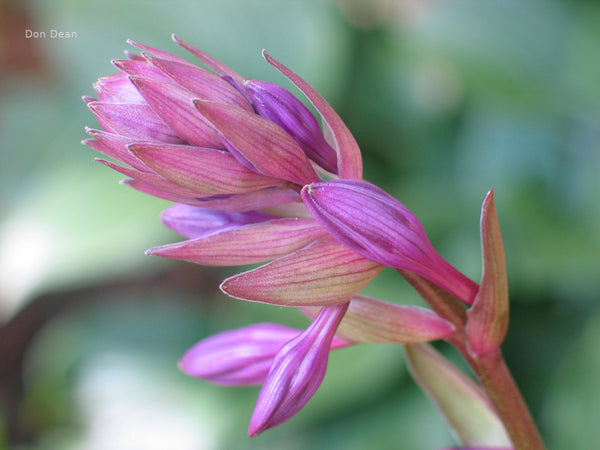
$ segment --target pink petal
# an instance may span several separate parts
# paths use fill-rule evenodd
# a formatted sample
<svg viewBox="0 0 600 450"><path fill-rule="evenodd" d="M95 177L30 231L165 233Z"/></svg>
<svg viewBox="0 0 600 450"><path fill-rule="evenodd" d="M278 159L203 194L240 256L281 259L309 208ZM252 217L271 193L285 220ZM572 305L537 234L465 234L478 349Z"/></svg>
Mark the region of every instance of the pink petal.
<svg viewBox="0 0 600 450"><path fill-rule="evenodd" d="M139 171L115 164L109 161L98 158L94 160L99 162L122 174L132 178L135 180L143 182L152 185L169 192L179 197L201 197L202 193L189 190L175 184L153 173Z"/></svg>
<svg viewBox="0 0 600 450"><path fill-rule="evenodd" d="M125 73L120 72L110 76L99 78L94 87L101 102L114 103L121 103L144 104L146 103L144 99L130 81L128 77Z"/></svg>
<svg viewBox="0 0 600 450"><path fill-rule="evenodd" d="M255 408L249 426L248 435L252 436L261 433L286 421L299 412L315 393L323 380L327 367L329 351L334 334L348 307L346 303L333 307L323 308L316 318L304 332L288 343L277 353L270 371L259 394Z"/></svg>
<svg viewBox="0 0 600 450"><path fill-rule="evenodd" d="M178 84L191 91L198 99L237 106L250 112L254 112L252 106L240 92L230 84L218 76L198 67L190 65L148 56L146 56L149 62L166 74L174 81Z"/></svg>
<svg viewBox="0 0 600 450"><path fill-rule="evenodd" d="M199 59L201 61L208 67L222 77L231 79L237 86L241 87L243 86L244 78L240 75L218 60L210 55L179 39L173 33L172 38L176 43ZM157 56L161 56L159 54L155 53Z"/></svg>
<svg viewBox="0 0 600 450"><path fill-rule="evenodd" d="M338 172L342 178L353 179L362 179L362 160L360 150L354 138L344 123L331 106L315 89L298 75L263 51L263 56L267 62L277 69L301 90L322 117L324 126L329 133L333 141L332 144L338 155Z"/></svg>
<svg viewBox="0 0 600 450"><path fill-rule="evenodd" d="M385 343L407 344L447 338L454 332L454 326L430 310L422 307L395 304L360 295L356 295L350 302L349 308L337 331L337 335L352 342ZM300 308L309 317L314 317L317 313L316 308Z"/></svg>
<svg viewBox="0 0 600 450"><path fill-rule="evenodd" d="M161 118L147 105L118 103L92 102L87 105L92 111L104 129L108 131L116 134L128 136L134 139L157 141L168 143L182 143L181 138L163 122Z"/></svg>
<svg viewBox="0 0 600 450"><path fill-rule="evenodd" d="M246 300L290 306L329 306L343 303L348 301L382 270L383 266L363 258L345 247L327 239L318 241L279 259L253 270L225 279L220 288L230 296Z"/></svg>
<svg viewBox="0 0 600 450"><path fill-rule="evenodd" d="M129 149L150 167L163 177L179 185L191 190L209 193L241 193L260 189L281 184L279 179L263 176L244 167L229 153L220 150L179 145L143 144L129 145Z"/></svg>
<svg viewBox="0 0 600 450"><path fill-rule="evenodd" d="M193 103L194 95L188 90L171 84L163 83L140 78L130 77L132 82L154 111L177 135L192 145L200 147L222 148L222 143L216 131L195 108Z"/></svg>
<svg viewBox="0 0 600 450"><path fill-rule="evenodd" d="M85 131L96 139L86 139L82 143L109 157L127 164L136 169L145 172L150 172L151 170L134 154L126 146L132 142L131 138L102 131L89 129Z"/></svg>
<svg viewBox="0 0 600 450"><path fill-rule="evenodd" d="M267 119L232 106L214 103L195 101L196 107L219 131L223 136L227 149L235 155L243 164L247 163L259 173L287 180L302 185L318 180L319 178L299 144L281 128Z"/></svg>
<svg viewBox="0 0 600 450"><path fill-rule="evenodd" d="M286 255L300 248L324 234L324 230L313 220L290 218L292 219L276 219L265 222L255 223L233 227L229 224L207 235L191 240L155 248L148 250L147 254L183 260L198 264L214 266L231 266L258 263Z"/></svg>
<svg viewBox="0 0 600 450"><path fill-rule="evenodd" d="M152 80L165 83L173 83L173 80L159 69L145 60L140 61L138 60L112 60L112 64L119 69L130 76Z"/></svg>

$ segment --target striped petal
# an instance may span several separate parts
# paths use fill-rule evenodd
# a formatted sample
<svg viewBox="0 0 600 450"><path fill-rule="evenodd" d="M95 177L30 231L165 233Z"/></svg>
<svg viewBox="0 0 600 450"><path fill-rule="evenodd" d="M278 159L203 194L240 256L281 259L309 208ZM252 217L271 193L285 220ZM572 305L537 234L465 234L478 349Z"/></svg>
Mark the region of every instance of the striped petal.
<svg viewBox="0 0 600 450"><path fill-rule="evenodd" d="M82 143L109 157L122 162L138 170L145 172L150 172L150 170L140 159L127 148L127 145L132 143L131 138L98 130L88 129L86 127L86 132L95 138L82 141Z"/></svg>
<svg viewBox="0 0 600 450"><path fill-rule="evenodd" d="M158 82L140 78L131 77L130 79L153 110L175 133L191 145L202 147L222 148L222 143L217 133L214 129L195 108L193 102L194 96L190 91L172 84Z"/></svg>
<svg viewBox="0 0 600 450"><path fill-rule="evenodd" d="M198 99L228 104L242 108L250 112L254 111L252 106L240 92L230 84L217 75L195 66L145 55L148 61L178 84L193 92Z"/></svg>
<svg viewBox="0 0 600 450"><path fill-rule="evenodd" d="M232 155L227 152L213 149L180 145L142 144L137 144L127 147L146 164L163 177L179 185L191 190L214 194L221 193L241 193L278 185L281 181L275 178L263 176L242 166Z"/></svg>
<svg viewBox="0 0 600 450"><path fill-rule="evenodd" d="M181 138L172 130L167 125L148 105L142 104L111 103L101 102L89 102L88 106L105 130L116 134L129 136L133 139L156 141L171 143L182 143Z"/></svg>
<svg viewBox="0 0 600 450"><path fill-rule="evenodd" d="M192 262L197 264L215 266L231 266L257 263L287 255L326 233L314 220L287 218L238 226L232 226L228 224L213 230L208 235L179 243L162 246L148 250L147 254L177 259Z"/></svg>
<svg viewBox="0 0 600 450"><path fill-rule="evenodd" d="M177 194L171 190L160 187L153 184L138 180L122 180L121 183L129 186L143 193L173 202L213 209L219 209L224 211L245 212L267 208L290 202L298 201L299 197L298 193L293 190L281 187L275 187L239 194L222 195L210 197L202 198Z"/></svg>
<svg viewBox="0 0 600 450"><path fill-rule="evenodd" d="M242 89L244 78L236 72L215 58L178 38L173 33L172 37L173 41L192 54L205 64L209 68L222 77L227 80L231 80L232 83ZM162 56L157 53L152 52L158 56Z"/></svg>
<svg viewBox="0 0 600 450"><path fill-rule="evenodd" d="M248 80L245 84L257 112L262 116L272 121L281 127L298 142L308 157L329 172L337 173L337 159L335 150L326 142L318 122L308 108L286 89L274 83L252 80Z"/></svg>
<svg viewBox="0 0 600 450"><path fill-rule="evenodd" d="M179 196L189 197L193 198L202 196L204 193L189 190L161 177L161 176L148 172L143 172L116 164L96 157L95 161L103 164L124 175L132 178L135 180L149 184Z"/></svg>
<svg viewBox="0 0 600 450"><path fill-rule="evenodd" d="M331 138L332 144L338 155L338 172L340 177L348 179L362 179L362 161L360 149L352 135L342 120L328 102L308 83L288 68L268 55L264 50L263 56L269 64L270 64L290 80L308 99L320 114L323 120L324 127Z"/></svg>
<svg viewBox="0 0 600 450"><path fill-rule="evenodd" d="M348 303L333 307L323 308L308 328L301 334L285 345L275 356L272 367L259 394L255 408L249 426L248 435L252 436L261 433L286 421L299 412L315 393L323 380L327 366L330 347L336 330L346 311Z"/></svg>
<svg viewBox="0 0 600 450"><path fill-rule="evenodd" d="M352 298L347 312L337 331L338 336L352 342L409 344L447 338L454 330L454 326L430 310L422 307L395 304L360 295ZM300 308L309 317L315 317L318 312L318 308Z"/></svg>
<svg viewBox="0 0 600 450"><path fill-rule="evenodd" d="M262 174L279 178L303 185L319 179L299 144L279 126L264 118L232 106L214 103L195 101L196 107L215 127L221 134L226 147L243 164Z"/></svg>
<svg viewBox="0 0 600 450"><path fill-rule="evenodd" d="M347 302L382 270L383 266L363 258L347 248L328 239L313 243L290 254L258 268L226 279L221 285L221 289L230 296L246 300L289 306L329 306Z"/></svg>
<svg viewBox="0 0 600 450"><path fill-rule="evenodd" d="M301 195L310 212L337 240L366 258L394 268L413 272L427 279L458 298L465 303L471 305L479 287L440 256L431 245L425 231L416 216L400 202L375 185L360 180L331 180L325 182L315 183L304 188Z"/></svg>
<svg viewBox="0 0 600 450"><path fill-rule="evenodd" d="M238 386L258 385L263 384L271 368L274 358L279 350L288 342L300 335L303 331L272 323L260 323L224 332L207 338L201 341L188 350L180 360L179 367L187 374L219 385ZM334 337L330 345L330 349L336 349L350 345L349 343Z"/></svg>

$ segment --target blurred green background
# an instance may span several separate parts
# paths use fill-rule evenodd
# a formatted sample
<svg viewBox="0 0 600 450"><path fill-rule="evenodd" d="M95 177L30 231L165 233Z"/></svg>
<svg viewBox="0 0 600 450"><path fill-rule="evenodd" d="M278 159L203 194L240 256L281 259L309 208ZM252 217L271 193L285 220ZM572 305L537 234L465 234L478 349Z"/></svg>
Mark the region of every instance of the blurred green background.
<svg viewBox="0 0 600 450"><path fill-rule="evenodd" d="M437 412L408 376L400 346L362 345L332 353L324 385L304 409L288 423L250 440L245 433L259 388L221 388L184 376L175 365L185 349L209 334L259 321L275 321L304 328L306 321L294 310L233 301L218 293L218 281L235 271L206 268L144 256L144 249L181 239L159 224L159 213L169 204L118 185L119 175L91 161L95 152L79 144L85 125L98 126L79 96L94 94L91 84L99 77L115 72L109 61L121 57L128 38L184 56L169 37L173 33L220 59L247 77L286 83L259 55L263 47L318 88L342 116L364 150L365 178L384 187L419 216L439 252L476 281L480 276L479 209L486 192L493 187L506 247L511 290L511 327L503 350L550 449L589 448L600 440L600 103L600 2L579 0L436 1L432 0L315 1L303 0L46 1L0 0L0 323L5 325L0 334L0 448L37 449L434 449L455 443ZM419 299L394 272L384 272L365 290L368 294L399 303L419 303ZM26 30L76 32L72 38L25 39Z"/></svg>

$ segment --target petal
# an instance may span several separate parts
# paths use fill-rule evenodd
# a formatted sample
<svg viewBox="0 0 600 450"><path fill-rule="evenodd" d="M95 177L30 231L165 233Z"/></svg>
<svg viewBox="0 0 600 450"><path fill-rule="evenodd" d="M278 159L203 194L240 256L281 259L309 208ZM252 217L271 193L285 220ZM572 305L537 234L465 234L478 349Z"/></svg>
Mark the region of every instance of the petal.
<svg viewBox="0 0 600 450"><path fill-rule="evenodd" d="M214 266L231 266L257 263L287 255L323 235L325 231L313 220L289 218L291 219L275 219L269 221L238 226L225 225L222 229L217 229L207 235L191 240L155 248L148 250L147 254L183 260L198 264Z"/></svg>
<svg viewBox="0 0 600 450"><path fill-rule="evenodd" d="M383 266L363 258L340 244L327 239L318 241L295 252L258 268L226 279L221 285L221 289L230 296L246 300L290 306L329 306L346 302L351 298L382 270Z"/></svg>
<svg viewBox="0 0 600 450"><path fill-rule="evenodd" d="M430 310L422 307L393 304L357 294L350 302L349 308L337 332L338 336L353 342L405 344L423 342L446 338L454 332L454 326ZM310 317L317 315L313 308L301 308L302 311Z"/></svg>
<svg viewBox="0 0 600 450"><path fill-rule="evenodd" d="M82 143L109 157L127 164L136 169L142 171L147 172L151 171L140 159L127 148L128 144L132 143L131 138L123 136L92 129L86 129L86 132L96 139L85 139Z"/></svg>
<svg viewBox="0 0 600 450"><path fill-rule="evenodd" d="M279 179L264 176L250 170L238 163L234 157L227 152L214 149L179 145L143 144L137 144L127 147L151 168L165 178L179 185L191 190L215 194L220 193L243 193L281 184Z"/></svg>
<svg viewBox="0 0 600 450"><path fill-rule="evenodd" d="M243 164L252 168L262 174L279 178L303 185L319 179L303 151L296 141L280 127L267 119L232 106L207 102L195 101L196 107L215 127L221 134L226 147Z"/></svg>
<svg viewBox="0 0 600 450"><path fill-rule="evenodd" d="M280 126L298 142L307 156L329 172L337 173L337 156L335 151L325 140L318 122L308 108L287 90L277 84L263 81L247 80L245 86L259 115L270 120Z"/></svg>
<svg viewBox="0 0 600 450"><path fill-rule="evenodd" d="M183 204L176 204L163 212L161 216L161 221L172 230L179 234L188 238L195 238L212 232L216 229L224 229L228 227L237 227L253 223L261 222L273 219L271 215L256 211L246 212L231 212L191 206Z"/></svg>
<svg viewBox="0 0 600 450"><path fill-rule="evenodd" d="M172 130L167 125L148 105L119 103L92 102L87 105L105 130L117 134L130 137L133 139L148 140L169 143L182 143L181 138Z"/></svg>
<svg viewBox="0 0 600 450"><path fill-rule="evenodd" d="M224 385L258 385L264 382L272 365L274 357L284 344L301 334L301 330L295 329L272 323L261 323L217 334L201 341L188 350L179 362L179 366L186 374L214 383ZM350 344L334 337L330 349L336 349Z"/></svg>
<svg viewBox="0 0 600 450"><path fill-rule="evenodd" d="M344 123L331 106L314 88L299 76L282 64L271 57L263 50L263 56L269 64L270 64L290 80L305 95L322 117L324 126L333 140L332 144L338 155L338 173L342 178L353 179L362 179L362 162L360 150L354 138Z"/></svg>
<svg viewBox="0 0 600 450"><path fill-rule="evenodd" d="M179 39L173 33L172 38L176 43L199 59L201 61L208 67L216 73L226 79L230 80L242 90L244 79L243 77L215 58L189 44ZM161 56L159 54L155 53L157 56Z"/></svg>
<svg viewBox="0 0 600 450"><path fill-rule="evenodd" d="M120 70L130 76L152 80L165 83L173 83L173 80L169 76L165 74L158 68L154 66L145 60L112 60L111 63Z"/></svg>
<svg viewBox="0 0 600 450"><path fill-rule="evenodd" d="M125 179L120 181L120 183L132 187L138 191L155 197L174 202L195 206L203 205L203 202L198 198L194 196L184 195L178 193L168 188L164 188L148 182L134 179Z"/></svg>
<svg viewBox="0 0 600 450"><path fill-rule="evenodd" d="M294 190L288 188L275 186L259 190L239 194L221 195L199 199L198 206L229 211L235 211L242 212L256 210L293 202L299 201L299 194Z"/></svg>
<svg viewBox="0 0 600 450"><path fill-rule="evenodd" d="M509 320L509 308L508 287L505 254L494 201L494 192L490 191L486 196L482 209L481 222L481 231L483 262L483 272L480 287L472 307L468 310L467 333L469 351L474 354L480 356L498 349L504 340L507 332Z"/></svg>
<svg viewBox="0 0 600 450"><path fill-rule="evenodd" d="M147 46L134 41L130 39L126 40L129 44L134 46L145 52L152 53L158 57L166 60L178 62L183 64L194 65L188 61L184 59L169 53L162 50ZM136 55L138 57L131 59L139 59L140 57Z"/></svg>
<svg viewBox="0 0 600 450"><path fill-rule="evenodd" d="M146 103L135 87L130 81L128 77L125 73L120 72L107 77L99 78L94 87L101 102L114 103L123 103L144 104Z"/></svg>
<svg viewBox="0 0 600 450"><path fill-rule="evenodd" d="M471 304L478 289L478 285L466 277L447 262L433 249L423 228L416 216L401 203L378 187L367 182L355 180L332 180L303 187L301 195L307 207L314 217L339 241L364 257L384 265L416 273L431 281L467 304Z"/></svg>
<svg viewBox="0 0 600 450"><path fill-rule="evenodd" d="M250 112L254 112L252 106L240 92L230 84L220 77L201 68L191 65L148 56L146 56L147 60L178 84L191 91L198 99L237 106Z"/></svg>
<svg viewBox="0 0 600 450"><path fill-rule="evenodd" d="M274 357L284 344L299 335L302 331L280 325L269 323L261 323L215 335L201 341L188 350L179 362L179 367L189 375L219 384L230 385L251 385L263 383L269 371Z"/></svg>
<svg viewBox="0 0 600 450"><path fill-rule="evenodd" d="M289 202L297 201L299 196L297 192L290 189L279 187L273 187L241 194L224 195L202 198L177 194L171 190L138 180L122 180L121 183L125 184L141 192L160 198L178 203L183 203L189 205L228 211L245 212L270 207Z"/></svg>
<svg viewBox="0 0 600 450"><path fill-rule="evenodd" d="M270 371L259 394L255 408L249 426L248 435L253 436L284 422L301 410L314 394L322 382L326 371L330 346L336 330L346 311L348 305L347 303L333 307L323 308L316 318L304 332L288 343L277 353Z"/></svg>
<svg viewBox="0 0 600 450"><path fill-rule="evenodd" d="M158 82L140 78L130 77L131 80L156 114L181 138L192 145L202 147L222 148L222 143L217 133L214 129L195 108L193 103L194 95L188 90L171 84Z"/></svg>
<svg viewBox="0 0 600 450"><path fill-rule="evenodd" d="M188 190L169 181L156 174L148 172L143 172L131 169L96 157L95 161L99 162L122 174L132 178L135 180L150 184L172 193L178 196L197 197L202 196L202 193Z"/></svg>

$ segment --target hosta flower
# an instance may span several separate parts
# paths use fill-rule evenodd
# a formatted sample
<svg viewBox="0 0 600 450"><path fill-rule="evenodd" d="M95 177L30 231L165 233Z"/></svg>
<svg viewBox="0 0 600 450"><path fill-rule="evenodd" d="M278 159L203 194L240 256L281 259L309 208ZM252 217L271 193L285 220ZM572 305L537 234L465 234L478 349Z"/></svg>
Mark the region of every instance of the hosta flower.
<svg viewBox="0 0 600 450"><path fill-rule="evenodd" d="M251 436L285 421L302 408L323 380L329 350L355 342L421 342L448 337L454 330L452 325L432 312L421 308L393 305L356 294L386 266L396 264L379 253L382 248L391 253L407 253L401 258L417 260L417 265L397 265L425 276L418 263L427 266L426 272L446 271L433 280L453 292L443 281L448 274L454 275L437 257L420 228L416 233L420 242L408 247L398 240L383 242L378 225L391 226L398 237L413 233L410 220L395 222L386 218L386 201L376 196L375 208L345 193L321 209L316 193L322 186L338 188L337 178L363 186L360 150L344 123L322 96L304 80L264 52L265 59L291 81L303 93L322 118L321 125L306 106L285 89L271 82L248 80L210 56L174 37L175 41L211 70L207 70L161 50L130 42L141 52L112 62L121 72L99 79L95 86L98 98L83 97L104 130L87 129L92 138L83 142L115 161L98 160L129 178L124 183L145 193L177 203L162 214L164 224L188 240L154 248L147 253L212 266L233 266L268 262L262 266L226 279L220 287L228 295L246 300L298 307L314 320L304 332L272 324L256 325L208 338L189 350L179 364L186 373L220 384L263 384L249 430ZM357 212L365 206L368 213L344 214L335 220L325 219L325 211L343 208L347 203ZM384 211L381 224L374 217ZM427 253L415 258L415 250Z"/></svg>

